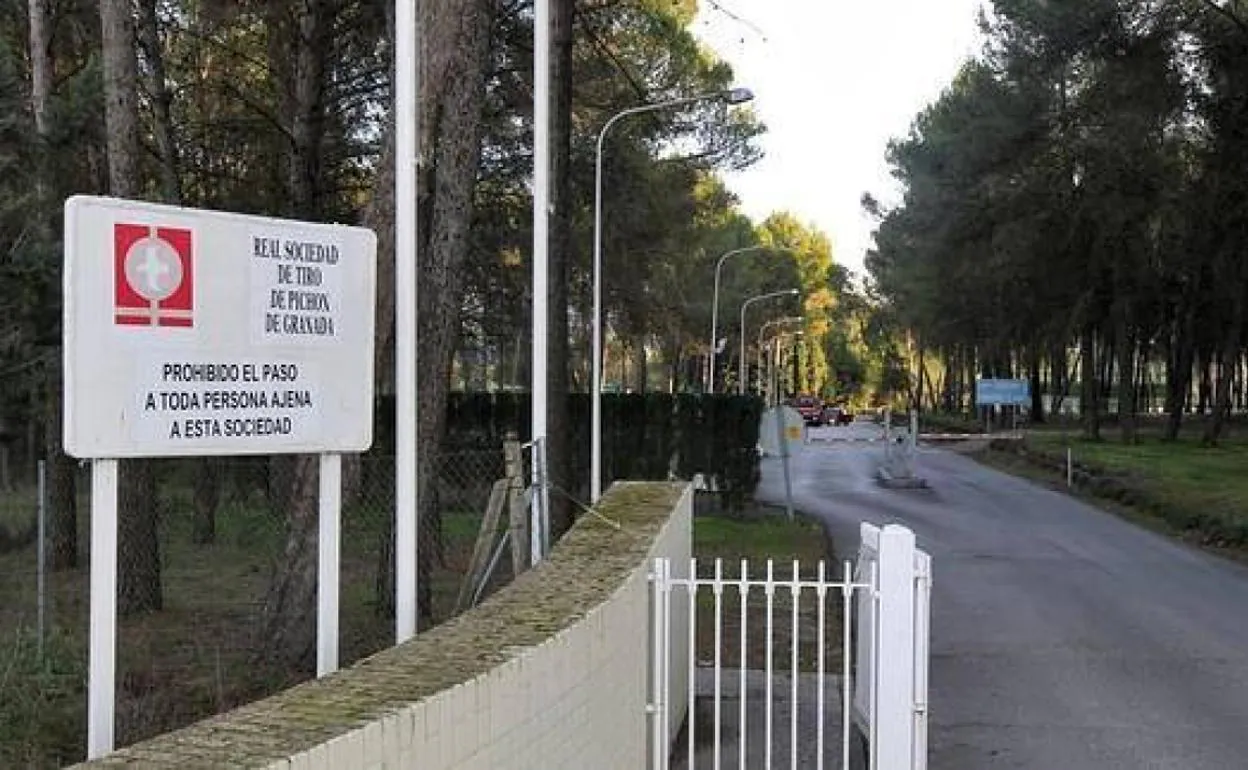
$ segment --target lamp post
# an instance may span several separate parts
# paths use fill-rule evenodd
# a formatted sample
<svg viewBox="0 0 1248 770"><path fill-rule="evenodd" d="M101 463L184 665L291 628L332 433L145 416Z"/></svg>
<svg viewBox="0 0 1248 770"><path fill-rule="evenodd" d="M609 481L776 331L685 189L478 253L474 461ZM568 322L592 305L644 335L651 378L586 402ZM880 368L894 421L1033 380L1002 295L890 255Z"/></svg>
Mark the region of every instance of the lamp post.
<svg viewBox="0 0 1248 770"><path fill-rule="evenodd" d="M719 100L733 106L753 100L753 93L744 87L628 108L613 115L600 130L597 140L595 174L593 272L593 297L591 401L591 505L601 498L601 471L602 457L601 434L602 339L602 208L603 156L604 143L610 129L619 121L625 117L707 101Z"/></svg>
<svg viewBox="0 0 1248 770"><path fill-rule="evenodd" d="M752 297L744 301L741 308L740 331L740 354L739 365L740 373L738 387L739 395L744 395L745 391L746 364L745 353L746 347L745 326L747 309L753 303L770 299L798 295L800 291L796 288L791 288Z"/></svg>
<svg viewBox="0 0 1248 770"><path fill-rule="evenodd" d="M798 329L792 332L782 331L775 335L770 341L771 353L771 366L769 374L769 386L772 390L774 404L778 406L781 400L779 396L781 388L780 365L781 355L780 357L781 342L790 336L796 339L804 336L804 330Z"/></svg>
<svg viewBox="0 0 1248 770"><path fill-rule="evenodd" d="M757 346L762 349L765 334L768 328L779 325L796 324L804 323L806 319L803 315L785 317L764 322L760 327Z"/></svg>
<svg viewBox="0 0 1248 770"><path fill-rule="evenodd" d="M773 247L757 245L730 250L722 255L717 260L714 279L711 331L710 344L710 370L708 380L707 392L713 394L715 390L716 356L718 343L717 337L718 299L721 269L728 258L739 255L767 251L773 251L787 253L795 253L793 249L785 247Z"/></svg>
<svg viewBox="0 0 1248 770"><path fill-rule="evenodd" d="M772 327L777 326L782 326L788 324L799 324L805 322L805 316L791 316L767 321L760 325L757 345L758 359L759 382L764 382L763 374L764 368L764 337L767 330ZM770 389L770 376L765 381ZM777 335L778 338L783 332Z"/></svg>

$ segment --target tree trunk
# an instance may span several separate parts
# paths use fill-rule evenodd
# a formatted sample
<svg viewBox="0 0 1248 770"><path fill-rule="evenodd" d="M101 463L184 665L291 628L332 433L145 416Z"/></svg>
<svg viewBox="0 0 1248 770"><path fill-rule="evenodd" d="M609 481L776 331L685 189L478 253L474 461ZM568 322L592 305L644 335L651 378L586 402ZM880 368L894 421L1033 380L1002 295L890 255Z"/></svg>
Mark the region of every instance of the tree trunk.
<svg viewBox="0 0 1248 770"><path fill-rule="evenodd" d="M573 470L570 437L572 431L569 412L569 362L568 285L572 246L572 217L575 206L573 197L571 164L573 95L573 29L576 0L552 0L551 13L551 207L548 269L549 273L548 317L547 430L546 453L550 482L560 489L571 490ZM557 539L572 526L574 511L565 495L554 492L548 496L552 539Z"/></svg>
<svg viewBox="0 0 1248 770"><path fill-rule="evenodd" d="M1135 343L1125 323L1121 323L1119 332L1118 395L1118 414L1122 443L1135 444L1137 440L1136 411L1136 356Z"/></svg>
<svg viewBox="0 0 1248 770"><path fill-rule="evenodd" d="M140 152L134 26L129 0L100 0L102 43L103 75L110 193L120 197L136 197L140 192L138 161Z"/></svg>
<svg viewBox="0 0 1248 770"><path fill-rule="evenodd" d="M1116 340L1108 337L1102 346L1098 360L1099 368L1097 380L1098 386L1098 404L1102 405L1104 413L1108 414L1109 401L1113 391L1116 356Z"/></svg>
<svg viewBox="0 0 1248 770"><path fill-rule="evenodd" d="M197 545L206 545L215 542L216 513L219 505L222 459L214 457L204 457L197 461L192 510L192 542Z"/></svg>
<svg viewBox="0 0 1248 770"><path fill-rule="evenodd" d="M917 412L921 412L923 408L922 402L923 398L925 381L925 362L924 349L921 342L916 343L917 351L917 365L918 373L915 384L915 392L913 402L913 409Z"/></svg>
<svg viewBox="0 0 1248 770"><path fill-rule="evenodd" d="M637 394L645 394L648 389L648 360L646 344L646 335L643 331L634 334L628 349L631 354L631 362L630 366L632 377L631 390ZM749 363L747 360L747 386L750 381L748 377Z"/></svg>
<svg viewBox="0 0 1248 770"><path fill-rule="evenodd" d="M317 590L317 565L318 465L302 457L294 465L290 488L290 503L286 510L286 545L263 606L261 631L264 644L258 647L258 661L279 669L311 670L315 663Z"/></svg>
<svg viewBox="0 0 1248 770"><path fill-rule="evenodd" d="M370 199L363 216L363 223L377 234L377 272L375 314L375 346L374 351L375 385L377 394L393 394L395 382L395 202L395 126L393 112L387 124Z"/></svg>
<svg viewBox="0 0 1248 770"><path fill-rule="evenodd" d="M942 377L943 382L942 393L943 401L942 410L946 413L952 413L957 411L956 405L958 396L957 392L956 351L947 351L945 355L945 362L944 373Z"/></svg>
<svg viewBox="0 0 1248 770"><path fill-rule="evenodd" d="M275 495L275 509L286 512L287 538L282 560L273 578L263 608L261 653L265 662L305 672L313 668L316 642L315 614L317 579L318 462L314 455L270 458L270 493ZM283 19L273 10L270 20L274 40L286 39L293 51L282 50L283 55L294 55L282 118L289 127L290 141L287 173L288 212L299 218L314 221L321 215L320 175L324 110L326 40L334 21L322 0L302 0L292 7L291 34L283 35Z"/></svg>
<svg viewBox="0 0 1248 770"><path fill-rule="evenodd" d="M156 480L150 463L140 461L122 463L119 469L118 596L118 611L124 615L131 615L159 610L163 608Z"/></svg>
<svg viewBox="0 0 1248 770"><path fill-rule="evenodd" d="M1039 344L1035 343L1028 350L1029 359L1028 364L1030 376L1031 402L1031 413L1030 418L1031 422L1039 424L1045 422L1041 375L1042 361Z"/></svg>
<svg viewBox="0 0 1248 770"><path fill-rule="evenodd" d="M166 77L156 0L141 0L138 5L140 16L137 28L139 46L146 61L154 122L153 126L159 161L161 198L166 204L181 205L183 201L178 148L172 121L172 96ZM215 485L220 484L219 459L206 457L197 460L193 505L192 541L199 546L211 543L215 540L215 516L220 494Z"/></svg>
<svg viewBox="0 0 1248 770"><path fill-rule="evenodd" d="M48 473L46 478L49 507L49 537L51 545L48 555L48 568L56 572L78 567L76 465L62 450L62 379L58 355L57 364L48 369L45 412L48 421L44 444ZM36 193L42 211L49 211L55 206L48 185L47 143L50 135L49 106L53 81L53 67L50 48L51 26L46 0L29 0L29 21L32 110L40 143L39 160L41 171L38 176ZM47 245L54 242L54 235L47 219L41 216L37 231L40 240Z"/></svg>
<svg viewBox="0 0 1248 770"><path fill-rule="evenodd" d="M141 194L139 175L139 132L134 23L129 0L100 0L103 74L110 192L116 197L133 198ZM159 558L157 490L150 463L139 460L120 462L119 467L119 529L118 578L119 612L129 614L158 610L162 607Z"/></svg>
<svg viewBox="0 0 1248 770"><path fill-rule="evenodd" d="M1212 370L1212 360L1213 356L1210 351L1206 350L1201 352L1199 360L1200 377L1198 383L1198 399L1197 414L1202 415L1208 414L1212 400L1213 383Z"/></svg>
<svg viewBox="0 0 1248 770"><path fill-rule="evenodd" d="M922 373L923 378L926 382L926 391L928 395L929 406L932 411L937 411L939 407L938 400L938 391L939 382L934 386L928 373L925 368Z"/></svg>
<svg viewBox="0 0 1248 770"><path fill-rule="evenodd" d="M182 191L179 168L179 153L172 122L171 112L173 97L167 83L157 10L157 0L141 0L139 4L140 22L138 26L139 42L145 58L149 75L149 89L154 120L154 133L159 156L162 197L166 203L178 205L182 204Z"/></svg>
<svg viewBox="0 0 1248 770"><path fill-rule="evenodd" d="M29 0L29 24L32 108L36 126L36 132L41 140L46 140L49 134L48 109L53 79L50 45L51 39L51 27L46 0ZM40 174L38 181L40 187L44 186L44 175Z"/></svg>
<svg viewBox="0 0 1248 770"><path fill-rule="evenodd" d="M75 569L78 565L77 467L75 462L62 451L63 425L62 421L61 380L59 369L49 378L52 382L47 412L49 421L45 435L45 445L48 461L46 478L49 510L49 535L51 547L47 555L49 570L62 571Z"/></svg>
<svg viewBox="0 0 1248 770"><path fill-rule="evenodd" d="M977 374L977 363L975 354L973 349L968 349L963 350L963 382L966 393L966 397L970 405L972 413L978 415L979 405L976 398L975 389L975 385Z"/></svg>
<svg viewBox="0 0 1248 770"><path fill-rule="evenodd" d="M1195 355L1194 346L1194 310L1185 311L1176 331L1172 349L1167 361L1167 377L1166 410L1168 416L1164 436L1166 441L1173 441L1178 438L1184 413L1190 396L1192 374Z"/></svg>
<svg viewBox="0 0 1248 770"><path fill-rule="evenodd" d="M291 108L287 118L290 140L290 156L287 171L291 211L298 217L314 220L320 219L322 198L321 177L325 116L324 103L327 39L333 28L333 19L324 0L300 0L293 4L295 15L290 43L293 47L293 69L288 99ZM279 55L290 56L290 51L282 50Z"/></svg>
<svg viewBox="0 0 1248 770"><path fill-rule="evenodd" d="M1244 319L1244 302L1242 297L1236 297L1231 321L1224 330L1224 334L1216 384L1215 402L1211 418L1207 423L1201 443L1206 446L1216 446L1220 438L1231 407L1231 382L1234 365L1239 353Z"/></svg>
<svg viewBox="0 0 1248 770"><path fill-rule="evenodd" d="M1234 377L1236 377L1236 382L1232 412L1240 412L1244 407L1244 371L1243 364L1244 360L1241 353L1236 353L1236 371L1234 371Z"/></svg>
<svg viewBox="0 0 1248 770"><path fill-rule="evenodd" d="M421 218L421 261L419 305L420 343L418 444L433 451L421 451L418 466L418 490L422 534L427 536L438 519L434 492L435 450L443 444L450 365L459 321L463 270L475 208L475 187L480 161L481 130L491 29L496 6L494 0L430 0L422 8L423 49L427 59L422 78L421 110L428 118L421 127L422 156L433 159L433 168L421 166L418 181ZM426 622L431 622L433 610L430 586L432 548L423 548L420 553L421 591L419 613Z"/></svg>
<svg viewBox="0 0 1248 770"><path fill-rule="evenodd" d="M379 395L393 395L395 391L395 183L395 128L393 108L382 146L382 151L370 201L364 213L364 224L377 233L377 289L375 309L375 389ZM395 604L394 563L394 517L387 516L379 539L378 558L375 580L375 609L382 617L393 617Z"/></svg>
<svg viewBox="0 0 1248 770"><path fill-rule="evenodd" d="M1091 440L1100 440L1100 392L1097 374L1096 344L1094 328L1090 324L1084 328L1080 338L1081 381L1080 398L1080 414L1085 436Z"/></svg>

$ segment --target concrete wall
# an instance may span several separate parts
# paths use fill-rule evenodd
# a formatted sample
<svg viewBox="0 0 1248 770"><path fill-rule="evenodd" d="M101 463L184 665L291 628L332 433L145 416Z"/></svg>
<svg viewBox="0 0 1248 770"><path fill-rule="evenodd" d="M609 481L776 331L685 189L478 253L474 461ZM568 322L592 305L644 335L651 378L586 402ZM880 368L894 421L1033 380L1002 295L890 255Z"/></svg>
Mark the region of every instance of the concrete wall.
<svg viewBox="0 0 1248 770"><path fill-rule="evenodd" d="M632 770L646 767L651 595L647 577L653 558L665 555L687 571L691 548L692 489L688 485L628 483L614 485L598 507L603 518L584 516L555 549L551 559L471 611L408 642L364 660L346 670L181 730L129 747L83 767L240 767L341 770L502 768ZM684 684L674 684L673 707L685 704ZM678 727L684 710L674 708L673 721ZM687 627L674 618L673 631Z"/></svg>

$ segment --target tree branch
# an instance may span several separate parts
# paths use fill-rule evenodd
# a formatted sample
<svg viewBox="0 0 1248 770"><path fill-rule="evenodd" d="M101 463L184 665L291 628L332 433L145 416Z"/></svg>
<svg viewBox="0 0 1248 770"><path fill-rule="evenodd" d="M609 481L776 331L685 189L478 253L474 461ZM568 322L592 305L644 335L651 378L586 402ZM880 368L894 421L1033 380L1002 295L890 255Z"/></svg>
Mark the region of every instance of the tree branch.
<svg viewBox="0 0 1248 770"><path fill-rule="evenodd" d="M1210 10L1232 22L1242 33L1248 34L1248 21L1241 17L1233 10L1229 7L1221 4L1216 0L1201 0L1201 4Z"/></svg>

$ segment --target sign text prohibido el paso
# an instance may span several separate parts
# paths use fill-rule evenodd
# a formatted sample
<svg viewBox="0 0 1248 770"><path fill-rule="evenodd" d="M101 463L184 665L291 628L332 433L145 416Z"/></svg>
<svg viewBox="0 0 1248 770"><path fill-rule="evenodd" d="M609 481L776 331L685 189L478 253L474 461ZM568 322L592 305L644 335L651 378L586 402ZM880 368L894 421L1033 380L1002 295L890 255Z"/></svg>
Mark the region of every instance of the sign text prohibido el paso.
<svg viewBox="0 0 1248 770"><path fill-rule="evenodd" d="M65 448L78 458L109 458L337 452L359 452L372 442L374 300L376 241L370 230L188 209L95 197L74 197L66 203L65 318Z"/></svg>

